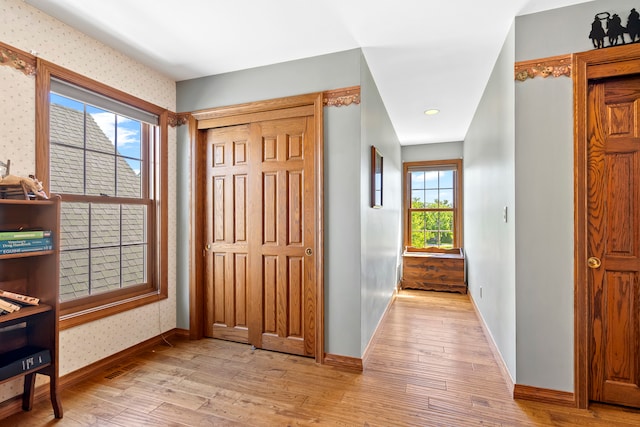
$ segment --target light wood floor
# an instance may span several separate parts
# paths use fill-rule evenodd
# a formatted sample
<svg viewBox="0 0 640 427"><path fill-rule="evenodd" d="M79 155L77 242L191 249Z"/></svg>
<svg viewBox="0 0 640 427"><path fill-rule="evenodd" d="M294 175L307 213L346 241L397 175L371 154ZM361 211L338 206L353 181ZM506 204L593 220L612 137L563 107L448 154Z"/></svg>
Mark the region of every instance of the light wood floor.
<svg viewBox="0 0 640 427"><path fill-rule="evenodd" d="M249 346L216 340L176 341L173 347L159 346L152 351L130 358L120 365L63 392L64 419L55 422L49 402L38 403L30 413L22 413L0 421L0 426L274 426L304 425L333 426L640 426L640 411L595 405L589 411L537 403L514 401L510 395L467 296L414 291L401 292L381 328L365 372L360 374L318 365L309 359L260 350L252 351Z"/></svg>

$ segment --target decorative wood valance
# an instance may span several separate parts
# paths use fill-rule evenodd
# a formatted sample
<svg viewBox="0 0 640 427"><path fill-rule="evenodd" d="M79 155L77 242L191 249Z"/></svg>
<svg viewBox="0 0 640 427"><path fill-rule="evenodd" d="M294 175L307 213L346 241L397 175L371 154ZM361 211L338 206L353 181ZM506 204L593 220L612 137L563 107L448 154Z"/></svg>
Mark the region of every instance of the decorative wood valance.
<svg viewBox="0 0 640 427"><path fill-rule="evenodd" d="M191 115L190 113L176 113L169 111L168 120L168 125L172 127L182 126L183 125L187 124Z"/></svg>
<svg viewBox="0 0 640 427"><path fill-rule="evenodd" d="M4 65L9 66L24 73L26 76L32 76L36 74L36 57L30 54L11 47L0 42L0 65Z"/></svg>
<svg viewBox="0 0 640 427"><path fill-rule="evenodd" d="M545 78L550 76L555 77L565 76L571 78L572 74L572 54L567 55L557 56L533 60L517 62L515 64L515 79L519 81L524 81L530 78L532 79L539 76Z"/></svg>
<svg viewBox="0 0 640 427"><path fill-rule="evenodd" d="M323 106L337 106L335 107L347 106L353 104L360 104L360 86L353 86L353 87L331 90L323 92Z"/></svg>

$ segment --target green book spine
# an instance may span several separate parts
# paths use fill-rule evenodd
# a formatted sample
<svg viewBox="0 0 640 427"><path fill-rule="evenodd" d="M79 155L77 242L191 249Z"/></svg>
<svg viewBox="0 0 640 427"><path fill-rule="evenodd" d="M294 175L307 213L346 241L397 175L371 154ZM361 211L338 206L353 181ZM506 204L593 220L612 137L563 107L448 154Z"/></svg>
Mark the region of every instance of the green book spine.
<svg viewBox="0 0 640 427"><path fill-rule="evenodd" d="M5 240L19 240L40 239L53 236L50 230L40 230L38 231L0 231L0 241Z"/></svg>

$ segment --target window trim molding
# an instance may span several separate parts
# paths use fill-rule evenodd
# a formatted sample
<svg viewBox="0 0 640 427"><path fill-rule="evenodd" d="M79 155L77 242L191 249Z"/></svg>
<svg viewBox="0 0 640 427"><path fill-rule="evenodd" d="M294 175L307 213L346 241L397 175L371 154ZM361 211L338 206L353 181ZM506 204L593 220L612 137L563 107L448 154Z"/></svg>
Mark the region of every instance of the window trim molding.
<svg viewBox="0 0 640 427"><path fill-rule="evenodd" d="M50 118L49 97L52 77L72 84L157 115L159 119L160 145L157 162L159 163L160 173L156 171L154 175L154 186L159 186L158 196L155 200L156 207L159 211L156 221L156 235L153 249L156 261L154 275L157 286L150 290L146 287L132 287L123 292L107 293L99 303L77 304L72 309L66 307L61 303L60 329L66 329L162 300L168 298L168 163L168 135L169 111L163 108L44 60L37 57L36 92L36 176L41 180L45 191L49 193L50 185L50 135L49 122Z"/></svg>
<svg viewBox="0 0 640 427"><path fill-rule="evenodd" d="M454 197L455 201L454 214L454 239L453 244L455 248L463 248L463 199L462 195L463 191L463 178L462 159L447 159L443 160L403 162L403 204L404 248L411 246L411 239L409 211L411 204L411 183L407 176L411 169L444 167L455 168L456 172L454 179Z"/></svg>

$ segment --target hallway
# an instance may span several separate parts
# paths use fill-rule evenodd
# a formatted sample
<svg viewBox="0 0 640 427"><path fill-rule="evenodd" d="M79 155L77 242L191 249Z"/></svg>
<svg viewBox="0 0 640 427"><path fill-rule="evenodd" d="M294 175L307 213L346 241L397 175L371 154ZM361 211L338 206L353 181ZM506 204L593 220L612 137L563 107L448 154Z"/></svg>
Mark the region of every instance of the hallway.
<svg viewBox="0 0 640 427"><path fill-rule="evenodd" d="M640 426L640 411L595 405L588 411L531 402L513 401L491 352L469 299L464 295L418 291L401 291L384 320L364 372L360 374L315 364L312 359L258 350L253 351L246 345L209 339L194 341L177 340L172 346L158 346L62 392L64 418L55 423L49 401L38 402L31 413L22 413L0 421L0 426L218 426L286 426L290 425L347 426Z"/></svg>

